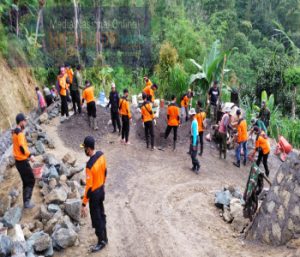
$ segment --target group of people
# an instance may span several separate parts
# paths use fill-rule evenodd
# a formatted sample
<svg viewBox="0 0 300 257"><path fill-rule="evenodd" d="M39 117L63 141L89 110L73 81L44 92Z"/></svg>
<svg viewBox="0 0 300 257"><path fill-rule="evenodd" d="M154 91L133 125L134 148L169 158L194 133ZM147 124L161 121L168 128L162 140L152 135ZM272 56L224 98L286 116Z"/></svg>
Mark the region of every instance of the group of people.
<svg viewBox="0 0 300 257"><path fill-rule="evenodd" d="M108 242L106 227L106 217L103 204L105 197L105 184L107 173L106 160L103 153L95 150L95 139L88 135L81 146L84 150L89 159L86 165L86 183L81 212L82 217L87 217L87 202L89 207L92 224L98 239L97 244L91 248L91 252L97 252L104 248ZM241 167L241 150L244 155L243 164L246 165L248 159L253 160L255 153L259 152L256 163L259 167L262 160L267 176L269 176L268 159L270 151L270 145L267 135L268 121L270 117L270 111L266 108L266 104L262 102L262 108L258 119L251 120L252 127L249 135L256 134L255 147L249 157L247 148L248 134L247 123L240 109L235 112L237 120L232 122L232 112L231 108L226 108L218 126L220 156L226 158L228 129L236 128L236 160L233 164L237 167ZM167 124L161 149L165 148L168 137L173 129L173 150L176 150L178 127L183 123L191 119L191 132L189 153L192 161L192 170L198 175L200 170L200 163L197 157L199 144L199 156L203 156L204 146L204 133L207 126L206 121L206 113L202 101L197 101L197 109L191 108L190 102L193 96L192 89L181 97L179 108L175 94L171 97L171 101L167 108ZM56 88L44 89L46 100L43 104L50 105L59 94L61 101L61 116L69 118L68 105L68 99L71 95L74 112L80 114L82 110L81 106L86 101L90 127L98 130L96 119L96 106L93 87L87 79L83 85L80 66L76 66L75 74L70 67L61 67L57 80ZM29 160L35 162L34 157L29 150L24 132L27 123L24 113L19 113L16 117L17 127L12 131L13 153L16 162L16 166L23 183L23 198L24 208L33 208L34 204L30 201L35 183L34 175ZM123 97L119 96L114 83L112 84L109 101L106 107L111 109L111 117L114 133L118 130L122 143L129 144L129 133L132 116L128 99L128 89L123 89ZM144 77L145 85L142 95L143 102L140 107L142 120L144 125L146 141L146 147L154 151L154 128L156 116L153 110L155 99L155 92L159 87L152 83L148 77ZM218 88L218 83L214 82L213 86L209 88L207 102L211 108L211 114L212 120L216 119L216 115L220 92ZM37 87L36 92L40 103L43 96Z"/></svg>

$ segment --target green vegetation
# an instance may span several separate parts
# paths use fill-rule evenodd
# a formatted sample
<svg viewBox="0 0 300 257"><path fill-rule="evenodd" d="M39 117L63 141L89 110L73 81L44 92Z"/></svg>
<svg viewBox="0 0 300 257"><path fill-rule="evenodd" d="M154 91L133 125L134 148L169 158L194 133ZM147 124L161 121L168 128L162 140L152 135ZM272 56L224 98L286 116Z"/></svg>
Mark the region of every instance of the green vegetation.
<svg viewBox="0 0 300 257"><path fill-rule="evenodd" d="M97 93L103 91L108 92L111 83L115 82L119 91L127 87L132 95L141 92L144 85L143 76L148 75L153 82L159 85L158 95L168 100L173 93L179 98L190 87L195 91L198 98L204 101L206 92L212 81L216 79L222 81L222 101L230 100L230 91L233 87L239 91L241 104L246 110L247 120L259 110L254 106L260 106L262 96L270 95L269 103L272 99L272 112L270 128L270 135L276 138L280 134L286 136L290 142L299 147L300 143L299 135L300 97L299 91L300 81L300 5L299 0L271 0L267 1L255 0L181 0L177 1L153 0L98 0L93 1L83 0L3 0L0 4L0 52L7 60L9 66L29 65L40 84L50 85L54 84L59 65L67 62L75 65L79 62L85 67L83 75L95 85ZM71 32L73 37L68 37L65 46L48 54L46 41L51 37L43 29L42 17L47 14L46 9L58 6L70 7L72 19L80 14L78 20L101 19L97 17L84 16L73 10L97 7L132 7L123 10L120 14L129 17L133 16L135 7L141 7L150 25L149 35L141 33L137 38L150 43L151 48L147 55L148 61L141 65L123 62L126 52L119 50L112 51L113 47L103 45L99 42L91 47L85 47L90 41L84 41L76 27ZM86 31L94 31L95 23L87 25ZM112 17L111 8L106 10L106 17ZM80 39L74 44L75 37Z"/></svg>

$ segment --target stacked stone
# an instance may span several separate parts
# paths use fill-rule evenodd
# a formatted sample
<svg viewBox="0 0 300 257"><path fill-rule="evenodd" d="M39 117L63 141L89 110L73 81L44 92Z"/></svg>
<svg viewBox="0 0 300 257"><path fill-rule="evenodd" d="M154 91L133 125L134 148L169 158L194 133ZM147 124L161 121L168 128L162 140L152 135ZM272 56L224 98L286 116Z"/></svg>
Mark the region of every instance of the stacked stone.
<svg viewBox="0 0 300 257"><path fill-rule="evenodd" d="M289 156L286 162L281 165L275 177L272 185L255 218L251 227L248 231L246 237L251 240L257 240L272 245L283 245L287 243L291 240L297 239L300 234L300 159L300 155L293 152Z"/></svg>

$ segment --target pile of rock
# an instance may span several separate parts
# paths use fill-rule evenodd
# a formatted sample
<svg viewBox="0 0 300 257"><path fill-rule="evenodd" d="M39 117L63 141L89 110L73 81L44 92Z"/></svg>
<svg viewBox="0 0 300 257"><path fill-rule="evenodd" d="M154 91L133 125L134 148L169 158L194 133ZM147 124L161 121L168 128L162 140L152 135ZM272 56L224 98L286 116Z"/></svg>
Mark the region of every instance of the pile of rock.
<svg viewBox="0 0 300 257"><path fill-rule="evenodd" d="M223 190L219 191L215 194L215 205L219 208L221 209L220 216L228 223L230 223L234 231L238 233L242 233L246 230L245 229L249 223L249 220L244 218L243 213L243 208L244 202L243 197L239 190L232 186L228 186L230 187L225 187Z"/></svg>
<svg viewBox="0 0 300 257"><path fill-rule="evenodd" d="M293 152L288 156L288 159L280 167L272 183L272 186L269 191L260 207L251 227L247 233L247 239L256 240L273 245L282 245L286 244L290 247L296 248L300 248L300 209L299 205L300 197L300 157L299 153Z"/></svg>

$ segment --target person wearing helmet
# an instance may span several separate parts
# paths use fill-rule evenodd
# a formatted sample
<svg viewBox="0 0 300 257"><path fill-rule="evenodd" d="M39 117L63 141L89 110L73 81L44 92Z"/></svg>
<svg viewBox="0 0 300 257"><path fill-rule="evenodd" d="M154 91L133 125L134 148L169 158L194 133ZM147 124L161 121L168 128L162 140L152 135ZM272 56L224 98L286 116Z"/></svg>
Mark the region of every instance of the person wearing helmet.
<svg viewBox="0 0 300 257"><path fill-rule="evenodd" d="M227 136L228 128L230 125L231 113L230 115L231 110L228 106L224 111L225 112L220 122L218 131L219 135L219 157L222 158L222 152L224 155L224 159L226 159L227 147Z"/></svg>
<svg viewBox="0 0 300 257"><path fill-rule="evenodd" d="M236 149L236 157L237 161L233 163L235 166L239 168L240 166L241 153L241 149L243 148L244 154L244 159L243 164L246 165L247 159L247 145L248 135L247 128L247 124L246 120L242 117L241 116L241 111L239 108L236 112L237 118L238 116L238 121L236 125L237 129L237 136L236 140L238 144L238 146Z"/></svg>
<svg viewBox="0 0 300 257"><path fill-rule="evenodd" d="M198 140L198 124L196 114L196 112L194 108L193 108L189 110L189 115L192 121L191 128L191 139L190 150L192 162L193 168L192 166L192 171L196 173L197 174L199 174L200 166L199 160L197 158Z"/></svg>
<svg viewBox="0 0 300 257"><path fill-rule="evenodd" d="M33 156L30 152L28 148L27 141L24 132L25 127L27 124L26 118L23 113L19 113L16 117L16 122L17 126L12 133L13 151L13 155L15 159L17 169L19 173L22 180L23 186L23 202L24 208L28 208L30 209L34 207L34 204L31 203L31 199L33 190L35 184L35 180L32 169L30 165L28 160L34 162L35 160Z"/></svg>

